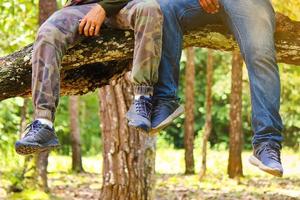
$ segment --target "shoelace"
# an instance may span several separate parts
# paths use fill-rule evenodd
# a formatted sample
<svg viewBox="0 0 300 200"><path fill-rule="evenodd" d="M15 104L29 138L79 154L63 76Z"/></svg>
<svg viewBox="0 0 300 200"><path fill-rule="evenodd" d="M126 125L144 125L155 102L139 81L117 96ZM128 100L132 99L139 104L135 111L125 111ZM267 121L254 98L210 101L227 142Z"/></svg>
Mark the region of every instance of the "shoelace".
<svg viewBox="0 0 300 200"><path fill-rule="evenodd" d="M280 155L279 150L280 152L280 146L272 143L266 143L264 144L258 149L257 154L259 155L264 151L266 151L269 158L274 160L278 162L280 162Z"/></svg>
<svg viewBox="0 0 300 200"><path fill-rule="evenodd" d="M33 122L27 126L25 130L28 130L26 134L24 135L27 136L32 136L34 137L40 129L41 128L41 124L37 121L35 121Z"/></svg>
<svg viewBox="0 0 300 200"><path fill-rule="evenodd" d="M141 114L142 115L147 117L150 118L151 108L152 108L152 104L149 100L142 96L139 100L135 100L134 105L135 103L136 112Z"/></svg>

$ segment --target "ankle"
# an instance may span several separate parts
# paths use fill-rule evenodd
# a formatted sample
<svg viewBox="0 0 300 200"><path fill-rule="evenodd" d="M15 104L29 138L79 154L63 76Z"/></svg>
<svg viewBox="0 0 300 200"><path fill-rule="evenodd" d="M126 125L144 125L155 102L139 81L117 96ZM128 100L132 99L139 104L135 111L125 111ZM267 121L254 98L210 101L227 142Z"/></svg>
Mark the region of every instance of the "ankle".
<svg viewBox="0 0 300 200"><path fill-rule="evenodd" d="M50 127L51 128L53 128L53 122L47 119L39 118L35 119L37 120L41 123Z"/></svg>

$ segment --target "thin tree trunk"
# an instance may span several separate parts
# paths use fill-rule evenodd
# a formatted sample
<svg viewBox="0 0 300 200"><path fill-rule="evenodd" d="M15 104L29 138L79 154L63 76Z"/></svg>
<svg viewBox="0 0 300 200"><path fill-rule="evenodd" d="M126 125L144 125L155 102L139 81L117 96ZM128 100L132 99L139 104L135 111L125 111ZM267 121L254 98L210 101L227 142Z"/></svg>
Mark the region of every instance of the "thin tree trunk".
<svg viewBox="0 0 300 200"><path fill-rule="evenodd" d="M41 25L54 13L57 9L57 4L56 0L39 0L39 25Z"/></svg>
<svg viewBox="0 0 300 200"><path fill-rule="evenodd" d="M230 136L229 153L228 170L228 174L230 178L234 178L238 177L243 176L242 161L241 155L242 151L243 143L242 138L243 140L242 125L242 72L243 60L239 52L235 50L232 57L232 77L230 103Z"/></svg>
<svg viewBox="0 0 300 200"><path fill-rule="evenodd" d="M38 153L36 157L36 166L38 177L38 182L42 189L47 192L49 191L47 175L47 169L48 163L49 151L44 151L39 153ZM41 24L53 13L57 10L57 4L56 0L39 0L39 25L43 25Z"/></svg>
<svg viewBox="0 0 300 200"><path fill-rule="evenodd" d="M200 172L199 176L200 180L202 180L206 173L206 169L207 149L207 143L212 131L212 106L213 102L212 97L213 74L213 51L209 49L208 52L207 61L206 80L206 114L206 118L204 132L202 142L202 156Z"/></svg>
<svg viewBox="0 0 300 200"><path fill-rule="evenodd" d="M185 76L185 94L185 100L186 98L185 107L185 115L184 132L184 136L185 158L185 174L193 174L195 173L194 166L194 155L193 151L194 147L194 101L195 103L194 97L194 93L195 71L195 51L193 47L191 47L186 49L187 57L187 62Z"/></svg>
<svg viewBox="0 0 300 200"><path fill-rule="evenodd" d="M148 136L128 127L125 115L129 107L133 97L133 91L127 75L124 78L100 89L99 93L100 103L100 113L102 134L103 146L103 184L100 197L101 200L152 200L154 197L154 181L156 138Z"/></svg>
<svg viewBox="0 0 300 200"><path fill-rule="evenodd" d="M42 188L43 191L48 192L49 192L48 181L47 173L48 159L49 155L49 151L45 151L38 154L37 153L36 162L36 168L38 175L38 184L40 188Z"/></svg>
<svg viewBox="0 0 300 200"><path fill-rule="evenodd" d="M79 105L80 99L79 101L79 96L70 96L69 99L69 104L70 124L71 132L72 152L72 170L76 172L82 172L84 171L82 165L81 145L80 138L79 116Z"/></svg>
<svg viewBox="0 0 300 200"><path fill-rule="evenodd" d="M24 102L22 107L21 108L21 114L20 129L20 138L24 137L23 136L22 134L23 134L26 128L27 111L28 105L28 99L26 98L24 98Z"/></svg>

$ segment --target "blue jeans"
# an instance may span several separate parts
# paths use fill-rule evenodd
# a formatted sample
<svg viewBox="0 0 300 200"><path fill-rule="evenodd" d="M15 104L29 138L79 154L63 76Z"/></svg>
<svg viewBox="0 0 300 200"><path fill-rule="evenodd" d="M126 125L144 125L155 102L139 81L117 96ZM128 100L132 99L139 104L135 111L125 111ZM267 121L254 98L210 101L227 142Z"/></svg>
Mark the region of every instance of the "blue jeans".
<svg viewBox="0 0 300 200"><path fill-rule="evenodd" d="M269 0L220 0L221 10L218 14L211 15L206 13L201 7L198 0L158 0L164 15L163 44L163 49L162 58L159 70L159 80L154 89L154 96L157 98L177 98L178 83L179 77L179 66L182 48L183 33L206 24L221 23L224 18L228 27L234 35L238 43L247 66L250 83L252 110L252 125L254 133L253 141L253 145L270 140L281 143L283 139L281 132L283 127L281 118L279 113L280 103L280 81L276 59L276 54L274 45L275 15L273 8Z"/></svg>

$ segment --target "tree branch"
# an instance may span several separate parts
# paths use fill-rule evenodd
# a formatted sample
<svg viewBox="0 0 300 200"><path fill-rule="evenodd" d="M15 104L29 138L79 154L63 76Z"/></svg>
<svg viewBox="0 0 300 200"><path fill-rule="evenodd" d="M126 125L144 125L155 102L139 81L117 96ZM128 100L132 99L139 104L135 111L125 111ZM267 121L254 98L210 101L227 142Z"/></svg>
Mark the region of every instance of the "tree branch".
<svg viewBox="0 0 300 200"><path fill-rule="evenodd" d="M63 59L61 73L61 95L67 95L84 94L97 88L109 83L109 81L121 76L126 71L130 70L130 60L132 59L134 43L133 33L130 31L126 31L107 29L103 29L100 37L87 39L69 49ZM4 57L0 59L0 100L18 96L30 96L31 74L31 64L32 44L21 50ZM277 13L277 28L275 36L278 62L290 64L300 65L300 22L292 21L287 17ZM223 25L210 25L199 30L188 33L184 36L184 47L192 46L205 47L218 50L227 51L231 51L237 47L236 43Z"/></svg>

